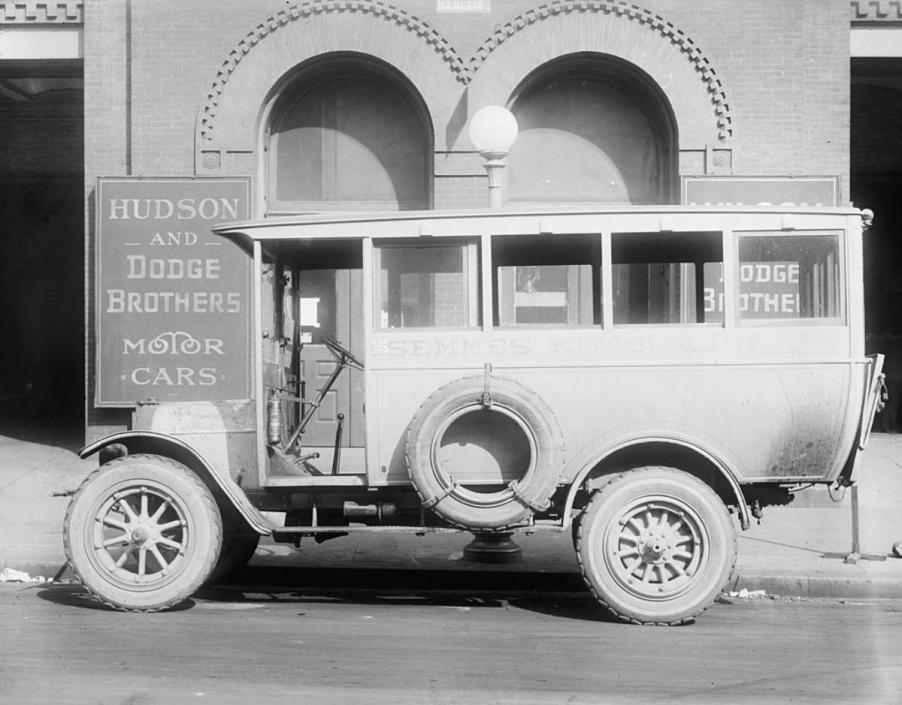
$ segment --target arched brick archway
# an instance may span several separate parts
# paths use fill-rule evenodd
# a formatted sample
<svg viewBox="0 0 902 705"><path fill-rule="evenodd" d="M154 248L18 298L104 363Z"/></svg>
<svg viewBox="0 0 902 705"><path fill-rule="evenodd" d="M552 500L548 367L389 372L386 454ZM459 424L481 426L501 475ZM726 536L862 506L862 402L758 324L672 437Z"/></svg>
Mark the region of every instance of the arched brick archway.
<svg viewBox="0 0 902 705"><path fill-rule="evenodd" d="M299 63L333 51L359 52L384 62L405 76L422 98L435 132L435 150L451 155L470 149L463 126L468 116L484 105L509 102L520 82L539 67L569 53L596 53L618 58L649 77L668 99L676 130L679 174L732 171L732 114L721 79L702 49L684 31L652 12L620 0L550 1L499 24L467 60L430 24L392 5L374 0L312 0L278 11L247 33L227 55L200 104L195 133L195 170L198 175L259 173L260 133L272 88ZM481 172L476 158L469 167L453 158L455 173Z"/></svg>
<svg viewBox="0 0 902 705"><path fill-rule="evenodd" d="M706 151L719 150L728 155L727 162L720 165L729 169L729 154L733 128L732 113L720 78L701 48L682 30L650 11L616 0L591 0L577 3L550 2L511 19L484 41L470 61L469 101L471 106L508 102L515 93L520 81L544 65L568 54L587 53L616 57L650 78L669 102L676 126L681 172L699 165L704 168Z"/></svg>
<svg viewBox="0 0 902 705"><path fill-rule="evenodd" d="M430 121L437 125L436 118L453 112L466 78L463 62L452 47L426 23L401 10L374 2L323 0L293 6L274 15L248 33L226 57L200 107L195 132L195 171L199 174L237 173L257 173L257 148L266 108L271 102L273 89L304 62L338 50L366 55L393 68L406 78L428 108Z"/></svg>

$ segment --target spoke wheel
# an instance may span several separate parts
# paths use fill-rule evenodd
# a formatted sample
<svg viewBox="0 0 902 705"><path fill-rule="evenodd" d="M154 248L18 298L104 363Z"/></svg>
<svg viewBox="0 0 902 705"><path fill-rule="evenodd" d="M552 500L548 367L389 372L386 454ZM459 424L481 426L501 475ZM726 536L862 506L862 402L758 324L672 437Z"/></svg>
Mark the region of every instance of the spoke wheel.
<svg viewBox="0 0 902 705"><path fill-rule="evenodd" d="M221 518L214 499L202 481L185 466L159 456L135 455L116 459L98 469L82 483L69 505L64 530L64 547L72 570L89 591L106 604L122 609L147 611L165 609L182 601L199 588L210 573L218 557L222 536Z"/></svg>
<svg viewBox="0 0 902 705"><path fill-rule="evenodd" d="M613 480L594 494L580 520L576 536L577 553L585 580L600 602L620 619L637 623L677 624L689 621L713 603L730 578L736 558L736 535L732 522L722 501L708 486L693 476L675 469L653 467L631 471Z"/></svg>

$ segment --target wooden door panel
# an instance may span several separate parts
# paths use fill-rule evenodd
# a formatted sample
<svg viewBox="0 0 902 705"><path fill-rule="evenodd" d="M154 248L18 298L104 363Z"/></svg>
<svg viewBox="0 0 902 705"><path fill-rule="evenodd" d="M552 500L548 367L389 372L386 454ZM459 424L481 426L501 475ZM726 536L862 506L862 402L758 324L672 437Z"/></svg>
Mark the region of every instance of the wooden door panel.
<svg viewBox="0 0 902 705"><path fill-rule="evenodd" d="M307 399L314 399L335 368L336 360L321 342L324 337L332 337L359 356L362 346L362 276L360 270L317 270L300 272L300 298L315 299L315 319L300 321L300 356L301 396ZM307 427L302 442L308 446L334 445L338 413L344 414L343 446L363 445L363 375L355 370L345 369L335 382ZM314 304L307 304L312 311Z"/></svg>

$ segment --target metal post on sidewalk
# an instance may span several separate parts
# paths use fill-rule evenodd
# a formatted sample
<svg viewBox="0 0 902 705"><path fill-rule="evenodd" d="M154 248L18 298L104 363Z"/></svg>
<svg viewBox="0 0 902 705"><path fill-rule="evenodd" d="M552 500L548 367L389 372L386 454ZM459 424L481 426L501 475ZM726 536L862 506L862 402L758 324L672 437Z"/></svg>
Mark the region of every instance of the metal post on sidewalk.
<svg viewBox="0 0 902 705"><path fill-rule="evenodd" d="M858 484L852 484L850 493L852 542L851 551L847 553L827 553L823 554L823 558L841 558L845 564L856 564L861 560L882 561L886 561L886 556L881 554L862 554L860 548L860 509L858 491Z"/></svg>

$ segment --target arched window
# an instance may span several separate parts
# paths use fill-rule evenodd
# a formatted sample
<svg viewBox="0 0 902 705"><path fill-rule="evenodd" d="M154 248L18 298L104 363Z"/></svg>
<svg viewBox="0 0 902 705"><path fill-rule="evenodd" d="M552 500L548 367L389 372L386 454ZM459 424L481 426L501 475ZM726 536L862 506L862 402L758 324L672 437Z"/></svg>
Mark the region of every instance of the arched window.
<svg viewBox="0 0 902 705"><path fill-rule="evenodd" d="M521 85L511 107L518 120L520 135L508 158L508 200L512 202L541 203L612 203L653 204L674 202L677 196L676 139L675 124L666 99L648 77L633 66L611 56L579 55L558 60L538 70Z"/></svg>
<svg viewBox="0 0 902 705"><path fill-rule="evenodd" d="M306 67L284 90L273 111L269 129L267 203L267 213L360 209L400 210L430 207L431 131L424 109L408 86L387 67L357 58L333 57Z"/></svg>

